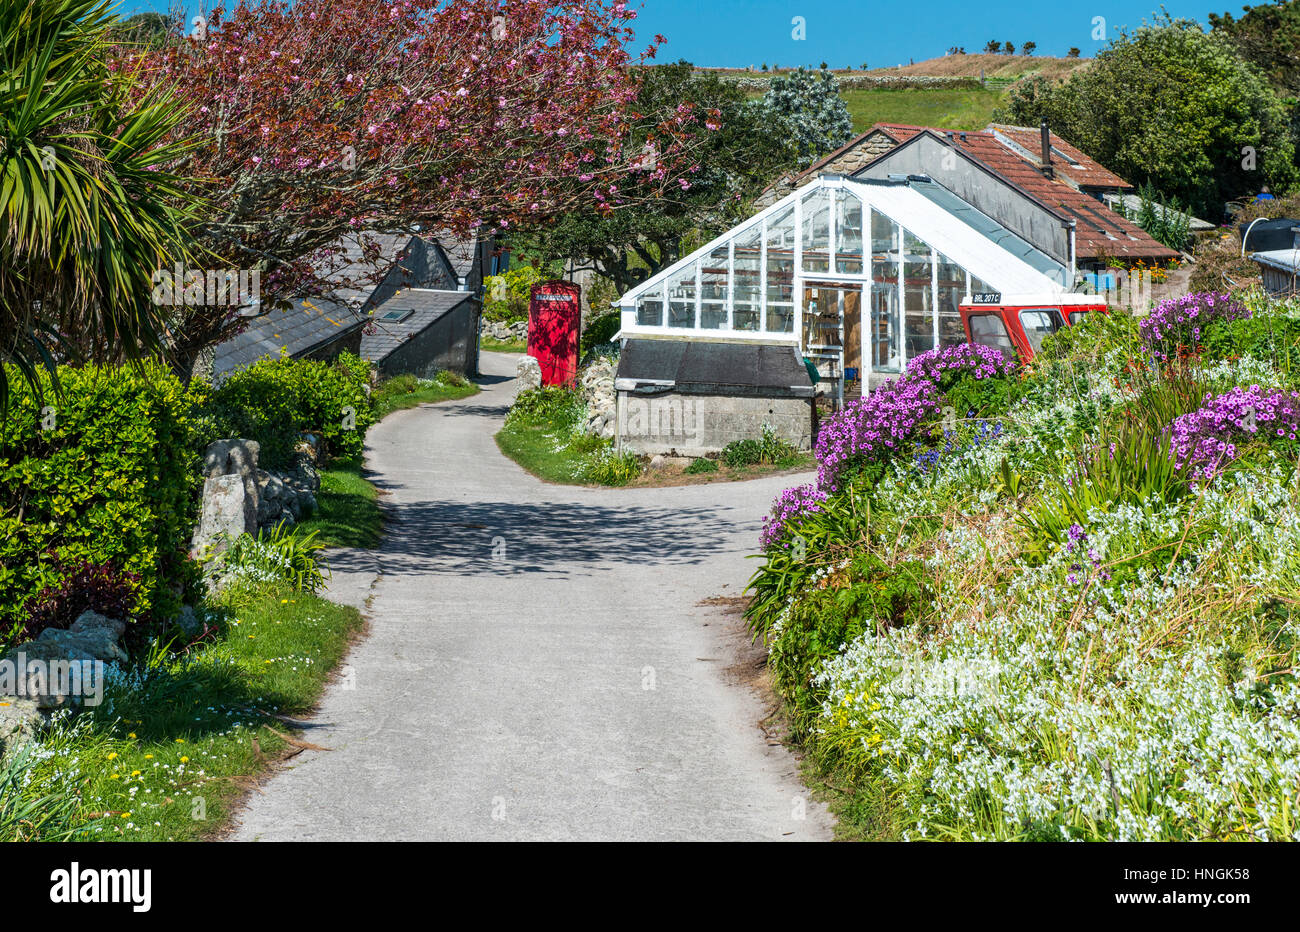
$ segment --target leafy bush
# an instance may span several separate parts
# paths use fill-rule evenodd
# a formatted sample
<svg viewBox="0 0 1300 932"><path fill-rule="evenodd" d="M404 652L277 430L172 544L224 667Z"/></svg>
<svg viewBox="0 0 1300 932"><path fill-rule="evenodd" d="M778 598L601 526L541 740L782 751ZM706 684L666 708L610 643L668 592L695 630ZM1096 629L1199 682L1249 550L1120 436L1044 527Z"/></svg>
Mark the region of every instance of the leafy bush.
<svg viewBox="0 0 1300 932"><path fill-rule="evenodd" d="M510 269L501 275L487 276L484 280L484 291L483 318L489 321L511 323L528 319L531 290L533 285L557 278L563 274L563 263L553 262L541 268L530 265L521 265Z"/></svg>
<svg viewBox="0 0 1300 932"><path fill-rule="evenodd" d="M773 428L769 425L764 425L760 439L748 438L730 443L721 451L722 462L731 467L738 467L756 465L787 465L797 461L799 453L793 445L775 435Z"/></svg>
<svg viewBox="0 0 1300 932"><path fill-rule="evenodd" d="M571 428L581 420L583 408L577 391L557 386L543 386L539 388L520 391L506 417L506 423L522 423L553 426L562 430Z"/></svg>
<svg viewBox="0 0 1300 932"><path fill-rule="evenodd" d="M845 643L889 629L909 626L921 618L931 599L933 583L923 561L913 560L890 566L869 551L855 554L847 565L828 575L825 587L813 590L808 597L795 604L783 620L779 637L772 645L770 661L779 688L789 697L797 713L795 723L797 732L806 728L805 718L819 712L825 692L814 684L813 675L825 659L839 654Z"/></svg>
<svg viewBox="0 0 1300 932"><path fill-rule="evenodd" d="M127 614L141 620L168 619L180 610L183 594L198 587L200 572L187 553L198 505L199 469L191 427L195 397L163 366L149 362L138 367L61 367L61 395L44 380L44 403L24 388L17 392L7 418L0 422L0 635L26 621L31 602L39 593L59 587L66 565L110 563L139 582Z"/></svg>
<svg viewBox="0 0 1300 932"><path fill-rule="evenodd" d="M1131 348L1135 357L1138 344L1138 320L1126 309L1112 308L1105 312L1089 312L1076 324L1062 328L1044 338L1041 349L1036 359L1056 360L1073 359L1090 361L1096 359L1099 354L1117 347Z"/></svg>
<svg viewBox="0 0 1300 932"><path fill-rule="evenodd" d="M1278 314L1269 314L1240 319L1213 321L1203 329L1203 341L1205 356L1211 359L1229 359L1246 356L1271 364L1277 369L1287 374L1300 372L1300 319Z"/></svg>
<svg viewBox="0 0 1300 932"><path fill-rule="evenodd" d="M611 342L614 336L621 329L621 312L616 310L595 318L590 321L580 337L580 352L583 357L597 346Z"/></svg>
<svg viewBox="0 0 1300 932"><path fill-rule="evenodd" d="M720 469L717 460L706 457L700 457L695 459L685 468L684 472L689 475L698 475L716 472Z"/></svg>
<svg viewBox="0 0 1300 932"><path fill-rule="evenodd" d="M207 409L213 414L212 435L203 442L234 436L256 440L261 446L259 464L266 468L282 468L290 464L299 433L308 431L321 435L330 453L348 459L362 454L366 432L374 418L367 390L368 376L348 353L336 362L290 359L262 360L236 373L213 392Z"/></svg>
<svg viewBox="0 0 1300 932"><path fill-rule="evenodd" d="M137 574L122 571L112 562L93 562L86 560L66 563L56 557L54 570L58 575L57 582L46 587L32 600L28 623L20 634L26 638L34 638L47 628L67 629L84 611L91 610L115 619L130 621L141 579Z"/></svg>
<svg viewBox="0 0 1300 932"><path fill-rule="evenodd" d="M448 386L459 387L467 387L470 383L469 379L462 374L446 369L438 371L434 379L437 383Z"/></svg>

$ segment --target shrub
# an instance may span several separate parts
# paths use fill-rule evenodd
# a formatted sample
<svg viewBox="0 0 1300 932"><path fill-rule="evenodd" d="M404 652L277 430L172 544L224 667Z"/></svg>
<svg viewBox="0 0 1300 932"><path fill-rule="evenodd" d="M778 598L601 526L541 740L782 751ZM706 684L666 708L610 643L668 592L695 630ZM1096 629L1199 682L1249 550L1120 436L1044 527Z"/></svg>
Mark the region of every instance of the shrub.
<svg viewBox="0 0 1300 932"><path fill-rule="evenodd" d="M1202 330L1205 357L1213 359L1228 359L1249 356L1259 361L1272 364L1276 369L1289 374L1300 370L1300 319L1278 314L1270 314L1237 319L1213 321Z"/></svg>
<svg viewBox="0 0 1300 932"><path fill-rule="evenodd" d="M113 565L139 582L128 613L138 619L170 618L180 609L182 594L197 587L200 573L187 552L198 504L199 470L191 428L195 399L168 369L153 362L138 366L59 368L61 394L55 395L47 379L43 381L44 403L27 389L18 390L6 420L0 421L0 633L26 621L32 598L59 585L66 573L61 567L85 562Z"/></svg>
<svg viewBox="0 0 1300 932"><path fill-rule="evenodd" d="M522 391L518 394L506 418L507 423L521 423L552 426L562 429L571 428L582 419L583 407L576 391L557 386L544 386L539 388Z"/></svg>
<svg viewBox="0 0 1300 932"><path fill-rule="evenodd" d="M469 379L462 374L449 370L441 370L436 373L434 380L438 383L445 386L460 387L466 387L470 384Z"/></svg>
<svg viewBox="0 0 1300 932"><path fill-rule="evenodd" d="M876 389L858 401L850 403L822 423L815 447L818 462L818 486L827 492L839 488L842 475L847 470L873 462L884 462L895 452L909 445L919 425L939 409L941 394L933 381L905 376Z"/></svg>
<svg viewBox="0 0 1300 932"><path fill-rule="evenodd" d="M563 272L563 264L554 262L540 269L531 265L522 265L512 268L500 275L486 277L484 281L484 293L483 316L485 320L510 323L527 319L532 285L559 277Z"/></svg>
<svg viewBox="0 0 1300 932"><path fill-rule="evenodd" d="M1163 361L1184 353L1195 351L1201 342L1203 332L1212 322L1248 318L1251 313L1243 304L1225 293L1195 292L1176 299L1168 299L1159 303L1139 325L1141 337L1148 350L1158 359Z"/></svg>
<svg viewBox="0 0 1300 932"><path fill-rule="evenodd" d="M48 628L67 629L83 612L90 610L118 620L130 620L140 586L140 577L136 574L122 571L112 562L94 562L86 560L67 563L55 557L55 570L59 575L56 582L44 588L32 601L28 621L20 636L32 639Z"/></svg>
<svg viewBox="0 0 1300 932"><path fill-rule="evenodd" d="M719 469L718 461L706 457L695 458L685 469L684 472L690 475L696 475L717 472Z"/></svg>
<svg viewBox="0 0 1300 932"><path fill-rule="evenodd" d="M290 464L299 433L309 431L321 435L330 453L348 459L362 454L366 432L374 419L366 388L368 380L352 357L335 363L284 358L260 361L234 374L212 393L210 404L216 436L208 437L207 441L233 436L256 440L261 445L260 464L266 468L281 468Z"/></svg>
<svg viewBox="0 0 1300 932"><path fill-rule="evenodd" d="M620 311L615 310L591 320L582 334L580 344L580 354L584 356L597 346L611 342L614 336L621 329L621 315Z"/></svg>
<svg viewBox="0 0 1300 932"><path fill-rule="evenodd" d="M625 485L640 475L642 470L640 459L633 453L616 454L613 449L602 442L601 446L589 455L580 468L576 477L582 481L610 486L620 486Z"/></svg>
<svg viewBox="0 0 1300 932"><path fill-rule="evenodd" d="M846 643L890 628L905 627L918 621L932 598L933 583L923 561L915 560L902 561L891 566L870 551L856 553L846 566L829 574L826 587L814 590L793 605L782 623L780 637L772 643L770 662L778 686L795 707L795 731L806 732L807 718L820 711L825 689L814 684L814 677L826 659L838 655Z"/></svg>

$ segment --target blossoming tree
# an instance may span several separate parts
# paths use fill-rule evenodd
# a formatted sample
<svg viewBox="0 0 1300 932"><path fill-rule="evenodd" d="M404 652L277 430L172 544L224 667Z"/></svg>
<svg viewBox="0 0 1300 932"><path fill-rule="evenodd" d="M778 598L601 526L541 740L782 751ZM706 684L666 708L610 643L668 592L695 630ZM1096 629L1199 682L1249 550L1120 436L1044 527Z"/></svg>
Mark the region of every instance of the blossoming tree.
<svg viewBox="0 0 1300 932"><path fill-rule="evenodd" d="M581 207L615 210L628 205L623 182L633 176L641 198L677 182L677 165L689 164L688 130L700 117L689 104L666 116L649 143L627 146L628 108L637 93L631 66L653 55L659 38L635 59L628 50L635 15L622 0L457 0L404 0L382 3L371 0L244 0L175 26L171 40L155 48L122 46L116 67L133 70L140 94L160 85L177 88L190 108L180 130L202 143L177 170L193 179L187 194L206 205L191 232L213 268L260 269L262 305L322 289L315 273L349 233L436 230L486 235ZM187 372L198 351L235 333L244 321L238 308L187 307L180 309L172 340L178 367Z"/></svg>

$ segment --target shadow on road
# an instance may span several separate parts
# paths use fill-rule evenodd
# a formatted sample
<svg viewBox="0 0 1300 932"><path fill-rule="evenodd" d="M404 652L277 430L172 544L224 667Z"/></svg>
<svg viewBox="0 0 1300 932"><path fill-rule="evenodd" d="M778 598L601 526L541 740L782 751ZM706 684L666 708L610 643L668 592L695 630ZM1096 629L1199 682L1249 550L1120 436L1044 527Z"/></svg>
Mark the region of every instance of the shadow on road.
<svg viewBox="0 0 1300 932"><path fill-rule="evenodd" d="M628 504L538 503L439 501L392 506L385 539L377 555L383 573L502 576L520 573L536 573L558 578L614 571L625 565L693 565L715 556L720 548L734 549L735 517L731 508L666 509ZM332 564L343 571L375 557L364 552L337 553Z"/></svg>

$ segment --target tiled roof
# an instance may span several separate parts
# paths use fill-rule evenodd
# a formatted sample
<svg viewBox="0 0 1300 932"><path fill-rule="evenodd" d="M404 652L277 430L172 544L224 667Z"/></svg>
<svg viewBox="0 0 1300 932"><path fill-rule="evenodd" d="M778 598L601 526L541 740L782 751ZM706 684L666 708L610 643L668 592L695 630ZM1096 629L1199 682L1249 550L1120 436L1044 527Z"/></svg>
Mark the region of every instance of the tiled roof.
<svg viewBox="0 0 1300 932"><path fill-rule="evenodd" d="M303 354L316 347L344 337L363 326L365 319L359 312L341 303L319 299L299 299L290 310L274 310L250 322L248 329L216 347L213 374L219 378L237 369L248 366L260 359L279 357L283 348L291 357Z"/></svg>
<svg viewBox="0 0 1300 932"><path fill-rule="evenodd" d="M1056 173L1080 186L1131 190L1133 186L1054 133L1050 133L1050 142L1053 152L1053 167ZM1039 129L1001 124L990 124L987 130L1000 134L1021 147L1035 165L1041 165L1041 137Z"/></svg>
<svg viewBox="0 0 1300 932"><path fill-rule="evenodd" d="M1002 179L1013 184L1064 217L1076 219L1076 255L1082 259L1093 259L1105 255L1121 258L1166 260L1176 258L1180 254L1156 241L1139 227L1064 181L1046 177L1037 167L999 140L993 132L953 133L953 143L968 156ZM942 139L949 130L894 124L877 124L872 128L881 130L901 144L926 130Z"/></svg>
<svg viewBox="0 0 1300 932"><path fill-rule="evenodd" d="M475 298L473 293L466 291L406 289L397 293L374 310L373 331L362 336L361 357L378 364L404 343L462 304ZM386 313L408 310L413 313L403 321L389 321L382 319Z"/></svg>

